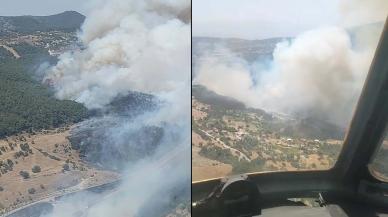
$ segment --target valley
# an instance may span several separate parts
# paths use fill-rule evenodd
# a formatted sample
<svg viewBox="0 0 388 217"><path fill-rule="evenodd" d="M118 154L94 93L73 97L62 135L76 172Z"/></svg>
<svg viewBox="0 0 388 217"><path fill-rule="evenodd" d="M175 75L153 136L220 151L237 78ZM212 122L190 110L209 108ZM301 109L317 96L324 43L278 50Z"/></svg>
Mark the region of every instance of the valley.
<svg viewBox="0 0 388 217"><path fill-rule="evenodd" d="M51 212L56 207L79 200L76 205L85 204L68 212L74 216L86 216L92 206L111 200L112 195L130 197L118 184L130 172L127 168L148 157L152 156L164 141L166 124L162 125L134 121L141 115L155 111L161 105L154 95L129 90L117 95L103 108L90 109L75 99L59 99L56 95L56 88L53 80L44 78L48 68L56 65L64 53L72 54L88 48L82 43L79 36L81 26L86 17L72 10L58 14L49 16L32 16L0 17L0 168L0 215L19 216L42 216L42 209ZM190 216L189 195L178 186L171 193L171 202L163 204L152 210L138 208L140 212L157 212L162 216ZM161 165L170 164L174 157L174 153L161 158ZM85 199L78 199L78 195L88 194ZM141 171L141 175L148 176L147 171Z"/></svg>
<svg viewBox="0 0 388 217"><path fill-rule="evenodd" d="M42 63L53 64L57 61L57 57L64 52L79 49L76 33L85 17L75 12L67 12L57 15L42 17L27 16L15 17L0 17L0 91L0 199L0 213L5 213L46 198L50 195L60 196L71 189L75 190L103 184L113 182L120 178L120 173L99 168L81 159L79 151L73 149L69 140L70 132L76 124L89 116L87 109L82 105L73 101L56 99L49 85L41 82L43 74L39 71Z"/></svg>
<svg viewBox="0 0 388 217"><path fill-rule="evenodd" d="M303 127L299 120L289 119L268 113L264 111L246 108L237 101L212 92L205 95L214 97L210 100L203 99L202 91L209 91L204 87L194 85L193 90L192 104L193 114L192 146L193 152L193 181L220 177L234 174L258 172L273 171L318 170L325 170L333 167L342 147L342 141L334 137L325 137L324 128L318 130L315 136L307 131L308 127Z"/></svg>

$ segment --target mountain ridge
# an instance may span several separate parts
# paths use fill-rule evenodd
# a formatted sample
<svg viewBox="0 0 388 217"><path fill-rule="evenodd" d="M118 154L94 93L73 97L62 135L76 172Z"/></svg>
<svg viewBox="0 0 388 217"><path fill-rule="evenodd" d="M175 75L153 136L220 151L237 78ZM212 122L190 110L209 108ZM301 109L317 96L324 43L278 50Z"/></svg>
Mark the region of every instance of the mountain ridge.
<svg viewBox="0 0 388 217"><path fill-rule="evenodd" d="M75 11L66 11L61 13L52 15L44 16L34 16L30 15L16 16L0 16L0 35L15 33L29 33L39 31L51 31L55 30L68 31L74 31L79 30L86 17L80 13Z"/></svg>
<svg viewBox="0 0 388 217"><path fill-rule="evenodd" d="M237 99L221 95L201 85L192 85L192 96L197 100L207 105L210 105L212 110L223 113L226 110L232 110L247 113L255 113L261 116L265 122L268 128L285 136L315 139L342 139L345 133L343 129L329 122L314 116L286 118L281 118L275 113L261 109L248 107L243 103Z"/></svg>

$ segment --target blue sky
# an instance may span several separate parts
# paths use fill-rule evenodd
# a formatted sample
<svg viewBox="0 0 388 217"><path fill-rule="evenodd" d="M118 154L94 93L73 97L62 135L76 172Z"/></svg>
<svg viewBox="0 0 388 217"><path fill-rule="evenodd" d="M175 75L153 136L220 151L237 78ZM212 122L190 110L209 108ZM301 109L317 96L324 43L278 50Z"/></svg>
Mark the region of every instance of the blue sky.
<svg viewBox="0 0 388 217"><path fill-rule="evenodd" d="M200 36L234 37L252 39L273 37L276 36L293 36L302 31L320 26L327 26L336 24L339 21L338 0L192 0L193 8L193 36Z"/></svg>
<svg viewBox="0 0 388 217"><path fill-rule="evenodd" d="M84 5L85 0L0 0L0 16L24 15L49 15L58 13L69 10L74 10L83 13L86 11Z"/></svg>

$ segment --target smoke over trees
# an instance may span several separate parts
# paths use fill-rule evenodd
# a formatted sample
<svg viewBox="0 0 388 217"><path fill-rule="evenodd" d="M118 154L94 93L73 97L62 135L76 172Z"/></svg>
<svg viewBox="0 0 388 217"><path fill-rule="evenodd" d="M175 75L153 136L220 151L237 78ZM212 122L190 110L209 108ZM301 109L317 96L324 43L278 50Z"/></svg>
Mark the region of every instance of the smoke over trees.
<svg viewBox="0 0 388 217"><path fill-rule="evenodd" d="M327 120L344 128L350 119L374 54L382 27L382 23L388 14L388 5L386 1L368 1L368 5L362 1L344 1L339 6L343 11L343 22L347 27L337 26L314 29L302 33L292 39L278 43L272 55L272 59L269 63L259 60L253 62L248 62L226 49L222 58L215 56L203 56L201 61L196 67L194 82L203 85L219 94L233 97L243 102L249 107L261 108L271 111L292 114L303 118L311 116ZM372 8L380 8L376 13Z"/></svg>
<svg viewBox="0 0 388 217"><path fill-rule="evenodd" d="M58 99L71 99L83 104L89 109L103 111L110 110L101 116L78 125L77 132L87 132L92 136L98 134L101 139L96 147L103 156L98 156L98 159L109 159L122 160L120 170L125 180L117 192L116 198L120 198L120 202L110 197L89 210L89 216L144 216L151 210L156 213L165 211L166 198L174 198L177 193L189 198L190 184L190 73L191 66L190 25L190 1L186 0L159 1L149 0L144 1L126 0L100 1L90 1L91 11L87 17L79 35L85 49L61 55L57 64L47 71L45 78L52 81ZM156 100L157 106L134 113L131 106L119 103L120 108L111 109L116 106L115 100L135 92L140 99L143 94L152 95ZM60 207L56 207L52 216L65 216L69 215L64 207L72 206L77 207L77 200L72 200ZM82 145L88 145L80 138L78 146L81 150L90 150ZM146 149L150 147L154 150L147 150L147 155L140 155L137 151ZM97 153L86 151L84 155ZM121 150L127 153L117 155ZM167 173L170 179L164 179Z"/></svg>

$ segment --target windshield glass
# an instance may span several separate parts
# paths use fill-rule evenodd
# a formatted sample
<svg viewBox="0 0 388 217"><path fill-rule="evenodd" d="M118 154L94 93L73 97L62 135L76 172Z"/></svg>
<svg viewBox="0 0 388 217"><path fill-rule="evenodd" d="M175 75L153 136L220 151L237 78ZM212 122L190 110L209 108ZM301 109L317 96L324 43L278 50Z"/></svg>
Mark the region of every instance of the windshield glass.
<svg viewBox="0 0 388 217"><path fill-rule="evenodd" d="M381 146L371 164L370 163L370 168L372 171L373 175L377 178L383 181L388 182L388 131L386 131L385 136L382 141Z"/></svg>
<svg viewBox="0 0 388 217"><path fill-rule="evenodd" d="M344 137L372 60L381 33L388 9L388 5L365 4L361 1L314 1L314 3L301 0L289 2L279 1L211 1L198 0L193 2L193 75L192 98L192 137L193 181L215 178L233 174L256 172L308 170L328 170L335 164L342 147ZM384 6L383 11L374 9ZM362 14L357 8L364 8Z"/></svg>

